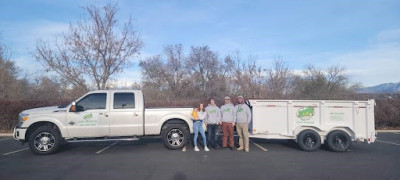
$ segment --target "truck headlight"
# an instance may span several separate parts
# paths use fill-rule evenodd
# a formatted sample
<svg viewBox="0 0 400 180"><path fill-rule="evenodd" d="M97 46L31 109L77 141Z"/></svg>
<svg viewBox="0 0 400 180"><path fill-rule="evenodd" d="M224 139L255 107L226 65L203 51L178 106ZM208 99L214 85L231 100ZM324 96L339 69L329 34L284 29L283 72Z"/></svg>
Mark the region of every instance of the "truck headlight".
<svg viewBox="0 0 400 180"><path fill-rule="evenodd" d="M19 122L20 126L21 124L29 119L29 114L19 114Z"/></svg>

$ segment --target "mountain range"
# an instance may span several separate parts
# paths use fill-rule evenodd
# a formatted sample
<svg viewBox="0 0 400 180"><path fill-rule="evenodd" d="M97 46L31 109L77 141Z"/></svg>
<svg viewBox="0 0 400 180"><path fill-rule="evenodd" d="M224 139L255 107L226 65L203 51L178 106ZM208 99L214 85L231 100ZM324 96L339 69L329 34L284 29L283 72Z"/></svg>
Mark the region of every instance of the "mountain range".
<svg viewBox="0 0 400 180"><path fill-rule="evenodd" d="M396 83L387 83L381 84L374 86L362 88L358 89L356 92L361 93L400 93L400 82Z"/></svg>

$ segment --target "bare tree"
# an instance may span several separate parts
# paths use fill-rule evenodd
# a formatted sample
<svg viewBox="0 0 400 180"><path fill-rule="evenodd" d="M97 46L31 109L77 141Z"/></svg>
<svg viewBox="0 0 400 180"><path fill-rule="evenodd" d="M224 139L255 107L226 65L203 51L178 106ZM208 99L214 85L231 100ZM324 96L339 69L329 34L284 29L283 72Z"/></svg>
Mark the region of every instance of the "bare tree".
<svg viewBox="0 0 400 180"><path fill-rule="evenodd" d="M243 95L249 98L261 98L265 96L265 89L263 84L265 80L264 71L261 66L257 65L257 58L251 55L245 60L242 59L239 52L237 52L231 56L234 58L234 71L232 76L230 80L231 82L231 93L235 95Z"/></svg>
<svg viewBox="0 0 400 180"><path fill-rule="evenodd" d="M274 99L278 99L287 98L287 96L291 94L292 88L293 73L292 72L287 65L282 59L278 58L274 60L272 68L266 71L267 75L267 84L266 82L267 90L267 94L268 98Z"/></svg>
<svg viewBox="0 0 400 180"><path fill-rule="evenodd" d="M70 24L69 31L63 34L60 41L56 40L53 46L43 41L38 41L35 55L37 60L49 70L53 71L70 82L73 86L84 89L87 87L86 79L91 79L98 89L106 89L108 80L113 76L121 72L131 64L131 58L138 54L142 46L142 43L133 27L132 21L130 18L120 29L117 23L116 14L118 10L117 4L113 5L109 4L101 8L92 5L84 8L90 17L77 22L77 24Z"/></svg>
<svg viewBox="0 0 400 180"><path fill-rule="evenodd" d="M226 66L229 61L230 60L224 59L227 60L223 63L219 60L217 52L213 51L207 46L201 46L197 47L191 47L191 52L190 52L186 66L191 76L194 83L194 87L199 93L196 94L197 97L208 97L221 96L225 94L227 90L226 83L226 73L232 69L233 67Z"/></svg>
<svg viewBox="0 0 400 180"><path fill-rule="evenodd" d="M350 98L354 94L354 90L358 87L358 84L350 85L349 81L349 77L345 74L345 68L338 65L329 67L325 69L321 69L309 64L303 72L304 76L297 78L295 83L296 85L297 97L304 99L339 99Z"/></svg>
<svg viewBox="0 0 400 180"><path fill-rule="evenodd" d="M0 41L0 99L10 100L13 99L17 100L27 98L27 93L26 93L29 89L29 84L27 78L22 76L22 70L18 67L16 66L14 61L11 58L11 49L10 49L5 45L3 45Z"/></svg>
<svg viewBox="0 0 400 180"><path fill-rule="evenodd" d="M169 45L165 46L164 51L164 56L159 55L148 58L143 61L141 61L139 65L142 69L142 77L143 89L147 95L152 94L153 97L163 98L161 96L172 97L176 98L188 96L191 90L192 85L189 79L188 71L185 66L187 60L185 56L183 51L183 47L180 43L176 45Z"/></svg>

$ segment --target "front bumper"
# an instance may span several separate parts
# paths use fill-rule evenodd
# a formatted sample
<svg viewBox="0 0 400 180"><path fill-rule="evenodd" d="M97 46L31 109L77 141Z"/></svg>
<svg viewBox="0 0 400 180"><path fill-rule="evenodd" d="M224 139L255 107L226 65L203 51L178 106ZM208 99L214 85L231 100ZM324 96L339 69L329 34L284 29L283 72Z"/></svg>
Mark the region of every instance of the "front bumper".
<svg viewBox="0 0 400 180"><path fill-rule="evenodd" d="M25 139L26 130L28 129L24 128L20 128L18 125L14 127L13 132L13 138L17 141L24 141Z"/></svg>

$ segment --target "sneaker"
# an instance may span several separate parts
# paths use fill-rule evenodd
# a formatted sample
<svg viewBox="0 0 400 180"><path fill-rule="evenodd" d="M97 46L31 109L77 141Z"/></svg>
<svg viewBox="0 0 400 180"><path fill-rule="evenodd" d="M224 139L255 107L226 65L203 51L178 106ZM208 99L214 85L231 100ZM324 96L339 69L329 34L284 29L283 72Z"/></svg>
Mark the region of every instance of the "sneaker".
<svg viewBox="0 0 400 180"><path fill-rule="evenodd" d="M182 152L186 152L186 147L185 145L182 149Z"/></svg>
<svg viewBox="0 0 400 180"><path fill-rule="evenodd" d="M205 151L207 152L210 151L208 147L205 147L204 150Z"/></svg>
<svg viewBox="0 0 400 180"><path fill-rule="evenodd" d="M195 145L194 151L198 152L199 150L200 149L196 146Z"/></svg>
<svg viewBox="0 0 400 180"><path fill-rule="evenodd" d="M241 151L245 149L242 147L237 148L238 151Z"/></svg>

